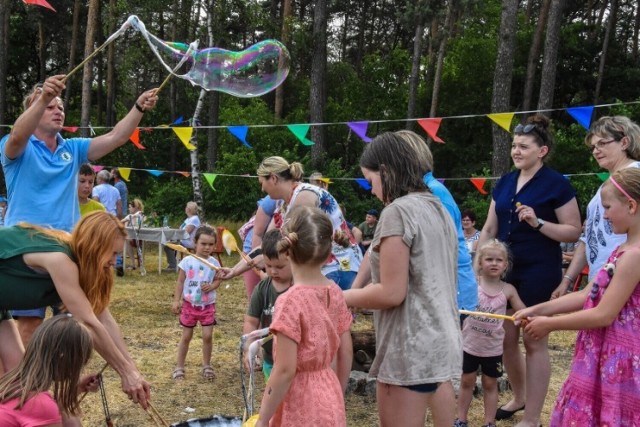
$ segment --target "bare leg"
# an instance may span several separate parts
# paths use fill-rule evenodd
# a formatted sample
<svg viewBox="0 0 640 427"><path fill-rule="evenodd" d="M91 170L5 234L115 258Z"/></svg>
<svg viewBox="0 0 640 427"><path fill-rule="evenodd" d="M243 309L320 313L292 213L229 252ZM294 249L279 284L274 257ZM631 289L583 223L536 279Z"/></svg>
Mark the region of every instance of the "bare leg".
<svg viewBox="0 0 640 427"><path fill-rule="evenodd" d="M0 345L0 357L1 367L5 371L0 371L0 375L16 367L20 362L24 354L24 347L21 340L15 320L4 320L0 322L0 341L3 345Z"/></svg>
<svg viewBox="0 0 640 427"><path fill-rule="evenodd" d="M43 323L43 319L38 317L30 317L24 316L16 319L19 333L23 344L26 348L31 338L31 337L37 328Z"/></svg>
<svg viewBox="0 0 640 427"><path fill-rule="evenodd" d="M203 357L203 366L210 365L211 361L213 334L213 325L209 325L211 326L206 326L202 327L202 335L203 343L202 347Z"/></svg>
<svg viewBox="0 0 640 427"><path fill-rule="evenodd" d="M457 403L457 418L462 421L467 421L467 417L470 405L472 401L473 397L473 392L477 375L474 371L473 373L464 373L461 378L460 388Z"/></svg>
<svg viewBox="0 0 640 427"><path fill-rule="evenodd" d="M504 322L505 335L504 342L503 361L513 393L513 397L509 402L502 406L503 409L512 411L522 407L525 403L526 396L525 393L525 386L526 382L525 375L525 360L519 346L519 329L511 322Z"/></svg>
<svg viewBox="0 0 640 427"><path fill-rule="evenodd" d="M548 335L539 340L534 340L525 333L524 338L525 347L527 351L526 362L526 388L527 404L522 421L517 426L523 427L530 426L538 426L541 413L547 393L551 374L550 357L548 351Z"/></svg>
<svg viewBox="0 0 640 427"><path fill-rule="evenodd" d="M376 392L380 423L380 427L397 427L399 420L402 420L403 427L423 427L425 423L428 398L431 393L420 393L403 387L385 384L377 382L377 388ZM453 417L451 421L446 427L450 427L453 422Z"/></svg>
<svg viewBox="0 0 640 427"><path fill-rule="evenodd" d="M64 412L61 412L62 423L62 427L82 427L82 423L79 417L73 416L71 416Z"/></svg>
<svg viewBox="0 0 640 427"><path fill-rule="evenodd" d="M433 425L436 427L451 427L455 418L455 410L456 404L454 391L451 381L440 383L436 392L434 393L426 393L428 398L428 405L433 417Z"/></svg>
<svg viewBox="0 0 640 427"><path fill-rule="evenodd" d="M482 374L483 397L484 403L484 424L495 423L495 416L497 408L498 396L497 379Z"/></svg>
<svg viewBox="0 0 640 427"><path fill-rule="evenodd" d="M183 326L183 331L181 339L178 348L177 361L176 366L180 368L184 368L186 356L188 352L190 342L192 338L193 334L193 328L188 328Z"/></svg>

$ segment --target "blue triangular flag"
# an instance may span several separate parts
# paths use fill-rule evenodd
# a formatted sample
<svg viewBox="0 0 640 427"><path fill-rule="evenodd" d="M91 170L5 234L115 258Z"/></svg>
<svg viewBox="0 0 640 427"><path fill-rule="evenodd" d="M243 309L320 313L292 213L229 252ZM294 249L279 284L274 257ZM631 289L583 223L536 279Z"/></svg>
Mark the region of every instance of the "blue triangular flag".
<svg viewBox="0 0 640 427"><path fill-rule="evenodd" d="M175 120L172 124L172 125L176 125L180 124L184 122L184 120L183 116L181 116Z"/></svg>
<svg viewBox="0 0 640 427"><path fill-rule="evenodd" d="M232 135L233 135L238 139L247 147L251 149L252 149L252 147L246 140L246 138L248 130L248 126L228 126L227 128Z"/></svg>
<svg viewBox="0 0 640 427"><path fill-rule="evenodd" d="M370 184L366 179L362 178L357 178L356 181L363 189L367 190L371 190L371 188L372 188Z"/></svg>
<svg viewBox="0 0 640 427"><path fill-rule="evenodd" d="M163 174L163 172L158 170L146 170L148 173L156 177L157 177Z"/></svg>
<svg viewBox="0 0 640 427"><path fill-rule="evenodd" d="M592 116L594 108L594 106L588 106L584 107L576 107L568 108L567 111L574 119L586 129L589 130Z"/></svg>

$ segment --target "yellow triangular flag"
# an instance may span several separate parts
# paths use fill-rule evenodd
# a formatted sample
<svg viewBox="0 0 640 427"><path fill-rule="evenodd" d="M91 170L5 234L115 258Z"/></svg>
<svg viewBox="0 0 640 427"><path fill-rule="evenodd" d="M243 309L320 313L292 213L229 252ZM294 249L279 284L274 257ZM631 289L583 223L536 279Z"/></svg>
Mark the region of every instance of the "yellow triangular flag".
<svg viewBox="0 0 640 427"><path fill-rule="evenodd" d="M193 127L173 127L172 129L179 138L183 143L187 149L191 151L197 148L189 142L191 138L193 131Z"/></svg>
<svg viewBox="0 0 640 427"><path fill-rule="evenodd" d="M515 113L511 112L507 113L501 113L489 114L486 116L502 128L506 130L507 132L511 132L511 123Z"/></svg>
<svg viewBox="0 0 640 427"><path fill-rule="evenodd" d="M118 172L119 170L120 175L124 180L128 182L129 180L130 175L131 171L131 168L126 168L118 167Z"/></svg>

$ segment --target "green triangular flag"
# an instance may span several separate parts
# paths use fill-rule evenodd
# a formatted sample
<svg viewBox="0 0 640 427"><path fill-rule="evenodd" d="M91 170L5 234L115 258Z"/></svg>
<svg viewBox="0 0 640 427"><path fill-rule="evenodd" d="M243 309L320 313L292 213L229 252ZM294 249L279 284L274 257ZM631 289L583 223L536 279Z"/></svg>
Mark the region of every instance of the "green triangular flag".
<svg viewBox="0 0 640 427"><path fill-rule="evenodd" d="M214 192L215 191L216 191L214 187L213 188L213 184L217 176L217 174L207 173L205 173L203 174L206 180Z"/></svg>
<svg viewBox="0 0 640 427"><path fill-rule="evenodd" d="M287 128L299 139L301 143L308 146L316 144L314 142L306 138L310 125L306 124L297 124L295 125L287 125Z"/></svg>
<svg viewBox="0 0 640 427"><path fill-rule="evenodd" d="M608 179L610 175L609 172L599 172L601 173L597 173L598 178L603 182L607 180Z"/></svg>

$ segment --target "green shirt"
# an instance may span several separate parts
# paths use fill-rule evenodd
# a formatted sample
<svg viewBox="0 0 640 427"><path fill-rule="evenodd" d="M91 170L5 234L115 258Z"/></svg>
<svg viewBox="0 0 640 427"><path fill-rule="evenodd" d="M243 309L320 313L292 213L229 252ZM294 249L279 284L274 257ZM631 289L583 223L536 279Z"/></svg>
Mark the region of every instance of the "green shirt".
<svg viewBox="0 0 640 427"><path fill-rule="evenodd" d="M61 300L48 273L39 272L26 265L23 259L23 254L47 252L61 252L74 259L69 246L41 232L31 229L27 229L17 226L0 228L0 309L32 309L61 303Z"/></svg>
<svg viewBox="0 0 640 427"><path fill-rule="evenodd" d="M272 319L275 302L277 298L289 289L289 288L279 294L273 286L271 277L267 277L258 284L254 291L247 311L247 315L259 319L259 324L258 329L264 328L270 326ZM272 341L263 344L263 354L264 360L273 365L272 346Z"/></svg>
<svg viewBox="0 0 640 427"><path fill-rule="evenodd" d="M377 224L377 222L370 226L366 221L361 223L358 227L361 230L362 234L362 240L365 241L369 241L373 239L375 232Z"/></svg>

